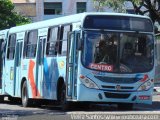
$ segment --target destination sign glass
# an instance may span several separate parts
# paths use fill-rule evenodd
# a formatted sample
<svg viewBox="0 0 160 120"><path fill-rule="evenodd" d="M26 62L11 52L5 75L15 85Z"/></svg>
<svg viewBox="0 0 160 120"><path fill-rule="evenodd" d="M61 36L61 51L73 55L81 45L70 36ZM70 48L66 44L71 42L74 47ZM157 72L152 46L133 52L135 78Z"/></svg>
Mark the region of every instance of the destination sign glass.
<svg viewBox="0 0 160 120"><path fill-rule="evenodd" d="M86 17L84 22L83 27L87 29L100 29L115 30L119 30L136 31L149 32L153 32L153 29L151 20L144 18L133 17L125 16L111 16L105 15L107 16L97 15L90 15Z"/></svg>

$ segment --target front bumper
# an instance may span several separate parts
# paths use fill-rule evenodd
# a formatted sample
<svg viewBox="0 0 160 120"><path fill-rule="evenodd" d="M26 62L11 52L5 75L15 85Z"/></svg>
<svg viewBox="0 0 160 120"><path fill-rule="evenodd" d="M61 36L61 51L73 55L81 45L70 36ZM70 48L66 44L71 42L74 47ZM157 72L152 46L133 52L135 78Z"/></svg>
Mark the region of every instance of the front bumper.
<svg viewBox="0 0 160 120"><path fill-rule="evenodd" d="M150 89L147 91L139 91L127 92L111 91L96 89L91 89L86 87L82 84L81 83L78 87L77 92L77 101L90 102L88 101L93 102L99 102L97 103L101 102L104 103L102 102L111 103L137 103L152 104L152 89Z"/></svg>

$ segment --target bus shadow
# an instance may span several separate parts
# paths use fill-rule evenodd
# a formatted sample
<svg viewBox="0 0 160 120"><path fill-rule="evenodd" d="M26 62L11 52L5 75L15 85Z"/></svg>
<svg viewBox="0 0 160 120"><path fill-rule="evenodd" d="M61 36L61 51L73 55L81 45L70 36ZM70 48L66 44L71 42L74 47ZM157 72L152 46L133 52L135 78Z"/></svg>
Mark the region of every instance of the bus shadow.
<svg viewBox="0 0 160 120"><path fill-rule="evenodd" d="M66 113L65 112L57 111L52 111L54 110L50 111L45 109L37 110L30 110L33 108L29 108L25 110L17 110L3 109L3 112L0 112L0 118L11 116L23 117L27 116L40 115L48 115L46 114L55 115L65 115Z"/></svg>
<svg viewBox="0 0 160 120"><path fill-rule="evenodd" d="M92 104L89 106L82 105L82 104L78 106L71 106L71 108L65 111L61 110L61 107L56 105L57 104L51 104L53 105L47 104L37 104L39 103L33 104L29 107L25 108L22 107L21 102L16 102L16 103L8 101L4 101L4 102L0 104L7 104L11 105L11 108L10 107L8 108L0 109L0 116L7 115L15 115L22 116L40 114L59 114L65 115L67 111L68 112L78 112L76 111L84 112L82 111L89 112L98 112L96 111L104 112L108 112L113 111L117 112L128 111L160 111L160 101L154 101L152 105L140 104L135 104L132 110L119 110L116 104ZM10 109L13 108L15 109L12 110ZM16 107L17 107L19 108L16 109Z"/></svg>

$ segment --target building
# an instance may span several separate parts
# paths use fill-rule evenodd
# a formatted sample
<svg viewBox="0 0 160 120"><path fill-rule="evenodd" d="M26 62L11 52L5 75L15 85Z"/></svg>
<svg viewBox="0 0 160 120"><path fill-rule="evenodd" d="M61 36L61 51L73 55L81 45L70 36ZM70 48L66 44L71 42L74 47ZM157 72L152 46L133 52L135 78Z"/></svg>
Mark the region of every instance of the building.
<svg viewBox="0 0 160 120"><path fill-rule="evenodd" d="M41 6L37 6L37 8L42 8L41 13L39 14L43 15L43 19L48 19L58 17L64 15L76 14L77 13L89 11L93 11L93 9L92 0L38 0L41 1L40 5L43 5Z"/></svg>
<svg viewBox="0 0 160 120"><path fill-rule="evenodd" d="M37 13L36 6L36 0L10 0L14 3L15 7L15 11L20 14L24 16L30 17L33 21L37 21L37 15L36 11Z"/></svg>
<svg viewBox="0 0 160 120"><path fill-rule="evenodd" d="M15 11L16 11L21 14L25 16L30 17L33 21L34 22L49 19L58 17L66 15L74 14L84 12L91 12L96 11L95 4L94 6L93 0L12 0L12 1L15 5ZM112 11L111 9L105 8L104 9L102 8L105 11Z"/></svg>
<svg viewBox="0 0 160 120"><path fill-rule="evenodd" d="M91 11L95 11L94 7L93 2L92 0L10 0L14 3L15 7L15 11L18 12L18 13L31 18L34 21L32 22L39 21L49 19L66 15L74 14L82 12Z"/></svg>
<svg viewBox="0 0 160 120"><path fill-rule="evenodd" d="M29 17L33 20L33 22L49 19L58 17L66 15L74 14L84 12L92 12L97 10L94 7L93 1L91 0L10 0L14 3L15 7L15 11L22 15Z"/></svg>

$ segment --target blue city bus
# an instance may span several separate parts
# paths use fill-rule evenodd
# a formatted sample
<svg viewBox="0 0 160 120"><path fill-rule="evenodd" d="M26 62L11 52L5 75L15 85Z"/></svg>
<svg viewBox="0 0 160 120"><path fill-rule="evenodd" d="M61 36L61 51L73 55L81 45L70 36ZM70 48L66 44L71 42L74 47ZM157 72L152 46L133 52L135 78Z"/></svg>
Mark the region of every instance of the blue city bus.
<svg viewBox="0 0 160 120"><path fill-rule="evenodd" d="M3 38L6 40L6 44L4 48L5 57L2 57L3 65L0 67L3 68L0 92L2 101L4 96L9 96L15 98L21 98L23 107L27 107L31 104L33 99L41 100L44 99L57 101L64 110L70 107L71 103L88 103L87 106L91 103L110 103L117 104L119 109L120 108L132 109L135 103L140 103L151 104L152 102L153 85L155 72L155 59L154 50L155 46L153 25L150 19L145 16L127 14L102 12L100 13L84 13L61 17L53 19L25 25L14 27L6 31L6 36Z"/></svg>

